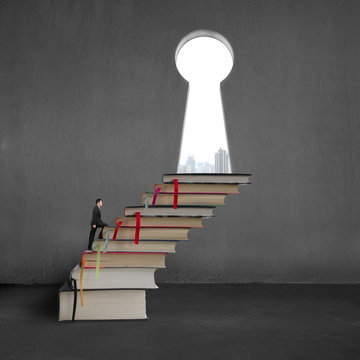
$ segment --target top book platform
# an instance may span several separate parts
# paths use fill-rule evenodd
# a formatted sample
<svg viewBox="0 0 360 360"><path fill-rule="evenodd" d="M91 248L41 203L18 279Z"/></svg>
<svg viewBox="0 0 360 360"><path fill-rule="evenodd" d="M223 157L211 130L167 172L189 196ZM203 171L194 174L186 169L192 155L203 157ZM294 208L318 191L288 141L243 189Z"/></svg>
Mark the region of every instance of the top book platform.
<svg viewBox="0 0 360 360"><path fill-rule="evenodd" d="M219 183L242 184L250 184L250 178L251 174L238 174L232 173L228 174L222 173L180 173L176 174L164 174L162 179L164 183L173 183L176 178L179 183Z"/></svg>

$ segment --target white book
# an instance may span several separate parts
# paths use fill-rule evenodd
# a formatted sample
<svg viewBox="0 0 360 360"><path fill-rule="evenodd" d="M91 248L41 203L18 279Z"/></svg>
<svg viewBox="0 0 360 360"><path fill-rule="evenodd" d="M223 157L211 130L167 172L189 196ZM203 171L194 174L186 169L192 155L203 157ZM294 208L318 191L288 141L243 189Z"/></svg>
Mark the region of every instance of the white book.
<svg viewBox="0 0 360 360"><path fill-rule="evenodd" d="M99 268L99 279L96 278L96 268L85 268L83 272L82 285L84 289L154 289L158 288L155 282L154 275L157 268L114 268L111 267L107 268ZM81 267L79 264L73 268L70 274L70 280L74 278L77 282L77 288L80 289L80 279Z"/></svg>
<svg viewBox="0 0 360 360"><path fill-rule="evenodd" d="M136 215L136 212L139 212L141 216L175 216L198 217L210 217L214 216L213 214L214 206L203 206L199 207L189 206L179 206L175 209L171 206L164 206L158 205L160 206L149 206L148 208L144 207L125 207L125 216L131 216Z"/></svg>
<svg viewBox="0 0 360 360"><path fill-rule="evenodd" d="M174 241L158 240L154 241L148 240L140 240L138 244L134 244L134 240L129 241L127 240L109 240L107 246L107 251L120 252L158 252L175 253L175 248L178 241ZM96 239L98 240L94 240L92 247L93 251L97 251L99 244L100 246L100 251L103 251L105 246L105 240L101 239Z"/></svg>
<svg viewBox="0 0 360 360"><path fill-rule="evenodd" d="M146 310L146 295L144 289L136 290L121 290L117 289L109 290L87 290L83 291L83 296L84 306L81 306L80 290L76 294L75 309L74 306L74 291L65 283L59 290L59 321L67 321L72 320L74 314L74 320L124 320L147 319Z"/></svg>
<svg viewBox="0 0 360 360"><path fill-rule="evenodd" d="M179 183L223 183L242 184L246 184L250 183L249 177L250 179L251 174L219 173L181 173L177 174L163 174L163 183L172 183L176 178Z"/></svg>

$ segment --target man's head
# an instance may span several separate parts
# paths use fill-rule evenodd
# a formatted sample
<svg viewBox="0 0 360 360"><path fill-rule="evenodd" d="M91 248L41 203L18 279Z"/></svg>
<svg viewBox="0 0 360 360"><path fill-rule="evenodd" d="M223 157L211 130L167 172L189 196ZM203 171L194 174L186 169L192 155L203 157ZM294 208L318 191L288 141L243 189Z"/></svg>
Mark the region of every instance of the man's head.
<svg viewBox="0 0 360 360"><path fill-rule="evenodd" d="M96 205L100 207L102 207L103 203L102 204L102 199L98 198L96 201Z"/></svg>

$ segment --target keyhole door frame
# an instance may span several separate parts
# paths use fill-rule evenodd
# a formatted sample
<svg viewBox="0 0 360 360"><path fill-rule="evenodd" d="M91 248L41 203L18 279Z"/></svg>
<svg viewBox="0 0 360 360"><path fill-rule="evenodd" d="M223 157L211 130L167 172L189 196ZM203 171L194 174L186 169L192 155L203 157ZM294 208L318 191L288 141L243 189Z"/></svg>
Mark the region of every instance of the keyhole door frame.
<svg viewBox="0 0 360 360"><path fill-rule="evenodd" d="M194 39L201 37L205 37L212 38L221 42L228 50L230 54L232 59L232 63L234 63L234 52L230 43L223 35L214 31L205 29L200 29L192 32L186 35L179 43L176 49L175 54L175 64L177 68L177 58L180 51L186 43ZM227 130L225 114L223 106L222 96L221 89L221 83L226 79L228 75L219 83L220 89L220 98L222 109L226 140L227 144L228 152L229 169L232 171L231 161L230 154L231 153L227 135ZM187 99L186 99L183 125L181 139L178 161L177 166L177 172L179 169L181 156L181 152L183 145L183 138L184 136L186 115L189 97L189 88L188 90ZM188 82L185 78L184 80Z"/></svg>

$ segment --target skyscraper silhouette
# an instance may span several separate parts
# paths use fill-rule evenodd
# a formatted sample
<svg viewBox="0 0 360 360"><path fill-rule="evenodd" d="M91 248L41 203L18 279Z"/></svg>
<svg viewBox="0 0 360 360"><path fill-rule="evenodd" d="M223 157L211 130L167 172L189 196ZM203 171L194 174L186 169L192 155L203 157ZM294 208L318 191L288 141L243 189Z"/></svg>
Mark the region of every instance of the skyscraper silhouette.
<svg viewBox="0 0 360 360"><path fill-rule="evenodd" d="M186 173L195 173L196 167L196 163L194 157L195 156L189 155L186 163Z"/></svg>
<svg viewBox="0 0 360 360"><path fill-rule="evenodd" d="M222 150L221 147L217 153L215 153L215 172L218 173L228 173L229 171L229 158L227 153L226 150Z"/></svg>

